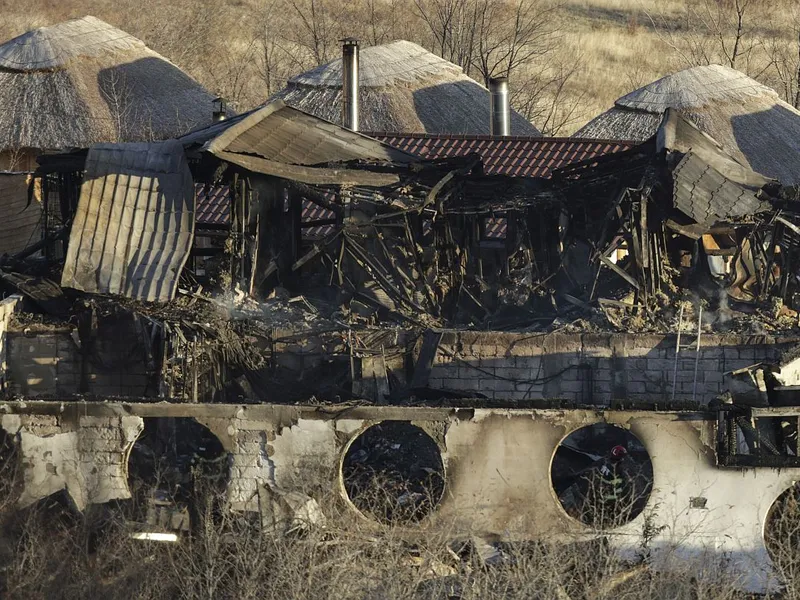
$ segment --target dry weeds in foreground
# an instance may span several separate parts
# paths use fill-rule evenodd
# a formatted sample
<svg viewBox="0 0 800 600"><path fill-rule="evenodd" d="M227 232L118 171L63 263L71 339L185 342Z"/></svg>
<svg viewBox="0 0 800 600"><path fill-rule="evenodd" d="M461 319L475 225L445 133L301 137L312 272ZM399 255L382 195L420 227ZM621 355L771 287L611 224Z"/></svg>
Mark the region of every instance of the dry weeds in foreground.
<svg viewBox="0 0 800 600"><path fill-rule="evenodd" d="M755 598L736 591L748 572L733 576L722 557L700 560L665 573L651 569L651 541L658 531L646 509L641 544L636 553L623 559L602 536L567 546L544 542L495 543L452 535L439 523L434 529L424 521L404 526L380 525L357 514L339 494L330 490L331 472L314 473L296 484L317 500L325 514L325 525L296 521L270 525L288 533L265 532L258 514L231 513L223 508L227 503L216 478L209 478L204 469L190 471L195 490L179 497L193 499L193 529L177 543L143 542L129 538L147 505L129 501L92 506L81 515L60 493L21 511L14 507L20 491L20 474L14 446L7 437L0 439L0 598L7 600L49 599L234 600L410 599L419 600L742 600ZM763 600L800 600L800 485L783 494L768 517L767 544L785 586ZM607 524L612 528L626 521L629 510L616 504L616 520ZM395 487L379 496L382 501L405 496ZM639 497L625 495L633 509Z"/></svg>
<svg viewBox="0 0 800 600"><path fill-rule="evenodd" d="M37 598L60 599L270 599L313 600L327 598L379 599L470 600L516 599L567 600L729 600L751 598L736 591L737 581L723 574L723 563L706 562L686 572L659 573L649 570L646 548L635 558L624 561L601 539L565 547L540 543L494 545L495 552L487 552L488 545L472 540L454 542L448 535L425 528L377 527L354 515L339 498L331 498L325 504L328 527L287 535L263 535L254 519L218 511L214 501L199 507L196 530L176 544L130 541L122 507L97 507L81 516L53 499L27 511L6 511L0 541L0 596L9 600ZM790 585L771 599L790 600L800 597L800 579L795 578L797 558L792 548L780 563ZM788 541L795 543L796 515L791 523L777 529Z"/></svg>

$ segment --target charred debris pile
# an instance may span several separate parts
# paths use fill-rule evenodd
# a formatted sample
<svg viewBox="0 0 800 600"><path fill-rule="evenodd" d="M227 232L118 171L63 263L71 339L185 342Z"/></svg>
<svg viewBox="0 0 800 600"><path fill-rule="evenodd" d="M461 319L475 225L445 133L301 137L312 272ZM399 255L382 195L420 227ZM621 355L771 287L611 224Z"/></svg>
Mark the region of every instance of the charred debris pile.
<svg viewBox="0 0 800 600"><path fill-rule="evenodd" d="M171 142L95 146L89 150L43 156L30 189L42 191L43 239L17 255L2 257L2 286L26 297L24 311L13 316L21 329L71 322L87 352L103 323L124 319L158 381L157 396L211 401L245 397L273 398L281 377L275 358L277 344L290 355L295 346L312 344L333 362L410 343L430 329L669 332L702 318L705 331L784 331L797 329L800 300L800 201L797 190L765 178L726 155L714 141L676 113L668 112L656 136L633 149L567 166L546 179L483 175L479 156L424 162L285 106L269 106ZM331 376L300 385L294 372L292 393L280 399L348 398L352 372L331 367ZM197 190L225 189L218 223L201 222Z"/></svg>

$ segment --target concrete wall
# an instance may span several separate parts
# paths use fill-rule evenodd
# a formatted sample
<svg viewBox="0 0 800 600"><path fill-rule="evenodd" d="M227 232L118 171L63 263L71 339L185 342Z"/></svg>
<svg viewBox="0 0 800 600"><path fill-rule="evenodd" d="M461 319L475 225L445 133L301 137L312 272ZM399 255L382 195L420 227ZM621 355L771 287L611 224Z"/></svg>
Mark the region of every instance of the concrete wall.
<svg viewBox="0 0 800 600"><path fill-rule="evenodd" d="M0 402L3 429L20 437L23 450L27 502L64 487L84 504L127 495L123 487L126 451L146 418L185 416L193 417L216 433L233 458L229 495L233 509L257 510L259 487L266 486L324 494L342 488L338 469L347 444L369 425L386 420L404 420L435 433L446 469L445 497L426 524L442 528L453 536L481 534L506 539L580 539L599 534L565 514L550 484L550 465L554 451L567 433L594 423L611 423L629 429L645 445L654 466L654 488L645 511L629 524L604 534L622 548L637 548L647 519L652 527L663 528L652 543L657 552L666 553L678 546L683 554L725 553L732 568L749 573L755 587L767 585L771 570L762 535L766 514L779 495L800 478L800 469L724 470L714 464L715 417L701 413L640 411L407 408L397 407L309 407L265 405L207 405L91 403ZM702 504L693 503L692 498L705 498Z"/></svg>
<svg viewBox="0 0 800 600"><path fill-rule="evenodd" d="M127 480L127 457L131 447L142 430L143 422L139 417L127 415L101 417L84 415L80 416L70 415L66 418L56 415L4 414L0 420L3 430L17 438L22 472L23 489L17 503L23 507L64 489L78 508L82 510L89 504L99 504L113 500L130 498Z"/></svg>
<svg viewBox="0 0 800 600"><path fill-rule="evenodd" d="M110 397L132 397L155 396L156 392L152 375L148 374L143 352L136 350L136 341L124 330L110 333L97 341L97 347L90 357L84 359L76 331L69 327L27 334L19 331L8 331L7 336L7 365L8 393L28 397L63 397L81 393L82 363L87 360L87 394Z"/></svg>
<svg viewBox="0 0 800 600"><path fill-rule="evenodd" d="M676 401L697 401L705 404L732 386L730 372L761 362L777 362L782 354L799 343L799 338L775 338L768 336L702 335L695 391L695 371L696 353L694 349L682 351L678 361L677 379L674 383L676 336L643 334L530 334L482 332L448 332L443 335L431 374L430 387L479 394L498 401L548 399L561 399L582 404L608 406L615 400L665 404L674 397ZM695 341L695 335L683 335L682 346Z"/></svg>

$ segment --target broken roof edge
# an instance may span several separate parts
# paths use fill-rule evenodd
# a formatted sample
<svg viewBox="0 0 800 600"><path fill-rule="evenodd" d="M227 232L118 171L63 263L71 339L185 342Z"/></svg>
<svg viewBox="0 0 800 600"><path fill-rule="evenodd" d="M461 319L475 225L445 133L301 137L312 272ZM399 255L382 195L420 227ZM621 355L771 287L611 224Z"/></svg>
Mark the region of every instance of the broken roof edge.
<svg viewBox="0 0 800 600"><path fill-rule="evenodd" d="M726 178L753 192L760 190L769 185L780 184L778 180L767 177L755 171L751 167L744 165L731 155L711 136L699 128L676 109L667 108L655 135L657 152L661 152L665 150L679 152L684 155L692 153L701 158Z"/></svg>
<svg viewBox="0 0 800 600"><path fill-rule="evenodd" d="M377 139L384 138L399 138L429 140L443 140L490 141L507 143L518 142L557 143L578 143L628 145L635 146L641 144L644 140L635 140L565 136L543 136L523 135L495 136L488 134L436 133L428 132L398 132L366 131L361 133L368 137Z"/></svg>
<svg viewBox="0 0 800 600"><path fill-rule="evenodd" d="M331 125L350 135L379 144L393 155L397 155L396 159L407 159L407 162L416 162L419 158L387 143L359 132L350 130L342 126L287 104L282 100L278 99L252 111L244 114L222 130L219 134L204 143L201 150L217 156L220 152L226 152L235 139L254 127L270 116L282 110L294 111L317 121ZM184 137L191 137L191 133ZM187 142L192 143L192 138Z"/></svg>
<svg viewBox="0 0 800 600"><path fill-rule="evenodd" d="M400 179L398 175L357 169L321 167L314 165L295 165L267 159L254 155L219 151L214 154L220 159L234 164L250 171L294 181L310 185L360 185L370 187L382 187L398 183Z"/></svg>
<svg viewBox="0 0 800 600"><path fill-rule="evenodd" d="M205 142L201 150L215 154L221 151L225 151L230 143L243 132L248 130L262 121L270 115L287 106L282 100L275 100L249 113L245 113L241 119L238 119L216 136Z"/></svg>

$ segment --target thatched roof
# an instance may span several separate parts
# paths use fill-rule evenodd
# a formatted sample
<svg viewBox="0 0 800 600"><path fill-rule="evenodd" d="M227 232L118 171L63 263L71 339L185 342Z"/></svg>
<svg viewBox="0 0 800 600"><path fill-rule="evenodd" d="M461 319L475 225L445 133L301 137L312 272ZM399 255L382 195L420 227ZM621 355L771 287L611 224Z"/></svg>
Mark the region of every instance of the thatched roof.
<svg viewBox="0 0 800 600"><path fill-rule="evenodd" d="M0 150L27 148L38 150L51 150L88 146L97 142L160 139L176 136L211 120L213 96L198 83L166 59L145 46L142 41L94 17L88 16L31 31L0 45L0 145Z"/></svg>
<svg viewBox="0 0 800 600"><path fill-rule="evenodd" d="M408 41L396 41L388 44L364 48L360 51L360 130L376 132L402 132L472 134L488 134L490 125L489 103L491 98L486 88L464 74L461 68ZM272 98L281 99L290 105L335 123L341 123L342 83L342 60L338 59L290 79L286 87ZM512 134L530 136L541 135L534 126L518 113L512 112Z"/></svg>
<svg viewBox="0 0 800 600"><path fill-rule="evenodd" d="M779 180L787 185L800 183L800 112L780 99L775 91L737 71L720 65L689 68L661 79L618 99L615 106L592 120L575 133L575 137L612 139L645 140L655 133L667 108L674 108L717 141L731 156L760 173Z"/></svg>

